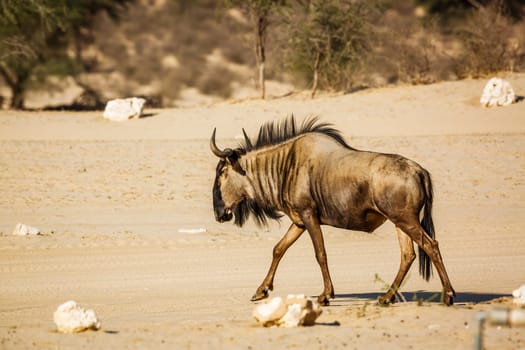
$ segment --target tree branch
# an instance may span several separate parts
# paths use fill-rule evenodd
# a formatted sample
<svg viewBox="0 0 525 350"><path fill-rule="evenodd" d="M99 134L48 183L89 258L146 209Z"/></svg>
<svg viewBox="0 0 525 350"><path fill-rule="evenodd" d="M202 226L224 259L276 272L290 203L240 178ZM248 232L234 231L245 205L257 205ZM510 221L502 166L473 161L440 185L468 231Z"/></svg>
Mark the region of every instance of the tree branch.
<svg viewBox="0 0 525 350"><path fill-rule="evenodd" d="M476 0L467 0L471 5L477 9L484 8L484 5L478 1Z"/></svg>
<svg viewBox="0 0 525 350"><path fill-rule="evenodd" d="M16 84L16 80L13 76L13 75L9 70L5 63L0 61L0 76L1 74L8 86L12 87Z"/></svg>

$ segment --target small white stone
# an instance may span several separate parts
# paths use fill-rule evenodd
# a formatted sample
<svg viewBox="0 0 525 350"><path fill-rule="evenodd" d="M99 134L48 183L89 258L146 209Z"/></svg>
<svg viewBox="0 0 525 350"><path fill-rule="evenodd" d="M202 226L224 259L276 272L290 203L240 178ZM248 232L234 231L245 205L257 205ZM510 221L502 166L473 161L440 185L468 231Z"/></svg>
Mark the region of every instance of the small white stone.
<svg viewBox="0 0 525 350"><path fill-rule="evenodd" d="M513 299L514 303L521 305L525 305L525 285L522 285L522 286L512 292Z"/></svg>
<svg viewBox="0 0 525 350"><path fill-rule="evenodd" d="M26 224L20 223L18 223L15 227L15 228L12 234L15 235L23 236L32 235L40 235L40 233L41 233L39 229Z"/></svg>
<svg viewBox="0 0 525 350"><path fill-rule="evenodd" d="M193 229L186 228L185 228L178 229L178 232L181 233L193 234L204 233L208 231L204 228L191 228Z"/></svg>

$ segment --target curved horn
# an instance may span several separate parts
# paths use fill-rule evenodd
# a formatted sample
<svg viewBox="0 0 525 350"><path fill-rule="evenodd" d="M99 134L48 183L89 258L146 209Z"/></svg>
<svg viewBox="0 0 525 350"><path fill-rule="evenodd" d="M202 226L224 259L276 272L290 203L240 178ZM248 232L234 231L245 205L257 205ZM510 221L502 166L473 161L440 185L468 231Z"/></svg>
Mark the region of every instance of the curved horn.
<svg viewBox="0 0 525 350"><path fill-rule="evenodd" d="M216 132L216 128L214 128L211 138L210 143L210 148L213 154L220 158L224 158L228 155L226 152L222 151L217 147L215 139Z"/></svg>
<svg viewBox="0 0 525 350"><path fill-rule="evenodd" d="M243 133L247 147L248 147L248 150L250 150L254 147L253 146L244 128L242 128Z"/></svg>

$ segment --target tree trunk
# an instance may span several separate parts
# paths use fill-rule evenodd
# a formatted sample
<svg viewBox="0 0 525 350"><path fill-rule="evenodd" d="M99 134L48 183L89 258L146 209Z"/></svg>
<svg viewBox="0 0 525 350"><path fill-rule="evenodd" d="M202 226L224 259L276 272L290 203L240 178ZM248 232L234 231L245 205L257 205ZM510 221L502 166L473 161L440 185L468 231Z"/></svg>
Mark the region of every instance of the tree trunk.
<svg viewBox="0 0 525 350"><path fill-rule="evenodd" d="M24 109L25 97L24 90L21 84L15 84L14 86L10 86L12 95L11 99L10 108L13 109L19 110Z"/></svg>
<svg viewBox="0 0 525 350"><path fill-rule="evenodd" d="M4 79L11 91L11 96L10 109L24 109L25 95L25 85L30 76L29 72L22 70L18 72L12 72L5 64L1 63L0 66L0 74Z"/></svg>
<svg viewBox="0 0 525 350"><path fill-rule="evenodd" d="M256 54L256 58L258 69L259 78L258 76L259 87L261 94L261 98L265 99L266 95L265 86L265 38L267 23L267 19L265 15L260 15L262 16L258 16L256 28L256 48L255 46Z"/></svg>
<svg viewBox="0 0 525 350"><path fill-rule="evenodd" d="M314 98L317 91L318 85L318 80L320 61L320 57L321 55L320 51L317 51L313 69L313 80L311 96L312 100Z"/></svg>
<svg viewBox="0 0 525 350"><path fill-rule="evenodd" d="M266 94L265 83L265 64L266 63L263 62L259 63L259 84L261 96L261 99L265 99Z"/></svg>
<svg viewBox="0 0 525 350"><path fill-rule="evenodd" d="M483 8L484 6L479 2L475 0L467 0L471 5L477 9Z"/></svg>

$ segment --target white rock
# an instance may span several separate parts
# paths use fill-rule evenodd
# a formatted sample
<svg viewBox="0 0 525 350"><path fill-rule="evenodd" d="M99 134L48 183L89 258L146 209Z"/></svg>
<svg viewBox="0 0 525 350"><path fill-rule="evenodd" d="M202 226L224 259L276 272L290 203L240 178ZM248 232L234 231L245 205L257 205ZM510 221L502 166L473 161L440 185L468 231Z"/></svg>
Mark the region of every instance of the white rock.
<svg viewBox="0 0 525 350"><path fill-rule="evenodd" d="M110 100L106 105L103 115L105 119L109 119L113 121L124 121L133 118L139 118L142 114L144 106L146 100L143 98L132 97L132 98Z"/></svg>
<svg viewBox="0 0 525 350"><path fill-rule="evenodd" d="M298 325L302 325L307 326L314 325L315 321L320 315L322 311L318 303L313 301L301 294L302 295L288 295L285 302L288 306L288 313L282 319L285 326L293 325L294 327ZM297 312L299 308L300 312Z"/></svg>
<svg viewBox="0 0 525 350"><path fill-rule="evenodd" d="M280 319L280 325L290 328L292 327L296 327L300 325L302 316L303 316L303 312L307 312L306 311L302 309L300 304L293 304L288 306L286 314Z"/></svg>
<svg viewBox="0 0 525 350"><path fill-rule="evenodd" d="M100 322L97 318L95 312L91 309L87 310L77 305L76 301L69 301L60 305L54 313L53 318L59 333L75 333L84 331L89 329L98 330L101 326Z"/></svg>
<svg viewBox="0 0 525 350"><path fill-rule="evenodd" d="M480 100L481 105L485 107L502 106L506 106L512 104L515 100L516 96L509 82L503 79L494 77L489 80L485 86Z"/></svg>
<svg viewBox="0 0 525 350"><path fill-rule="evenodd" d="M284 300L278 296L265 303L257 305L254 310L253 315L258 322L264 326L270 326L295 327L303 325L313 325L321 312L319 305L303 295L290 295Z"/></svg>
<svg viewBox="0 0 525 350"><path fill-rule="evenodd" d="M15 227L15 228L12 234L15 235L25 236L30 235L40 235L40 233L41 233L39 229L26 224L20 223L18 223Z"/></svg>
<svg viewBox="0 0 525 350"><path fill-rule="evenodd" d="M253 312L253 316L258 322L264 326L270 326L275 324L287 311L287 306L281 297L276 297L265 303L260 304L256 306Z"/></svg>
<svg viewBox="0 0 525 350"><path fill-rule="evenodd" d="M521 305L525 305L525 285L522 285L522 286L512 292L512 294L514 298L514 303Z"/></svg>

